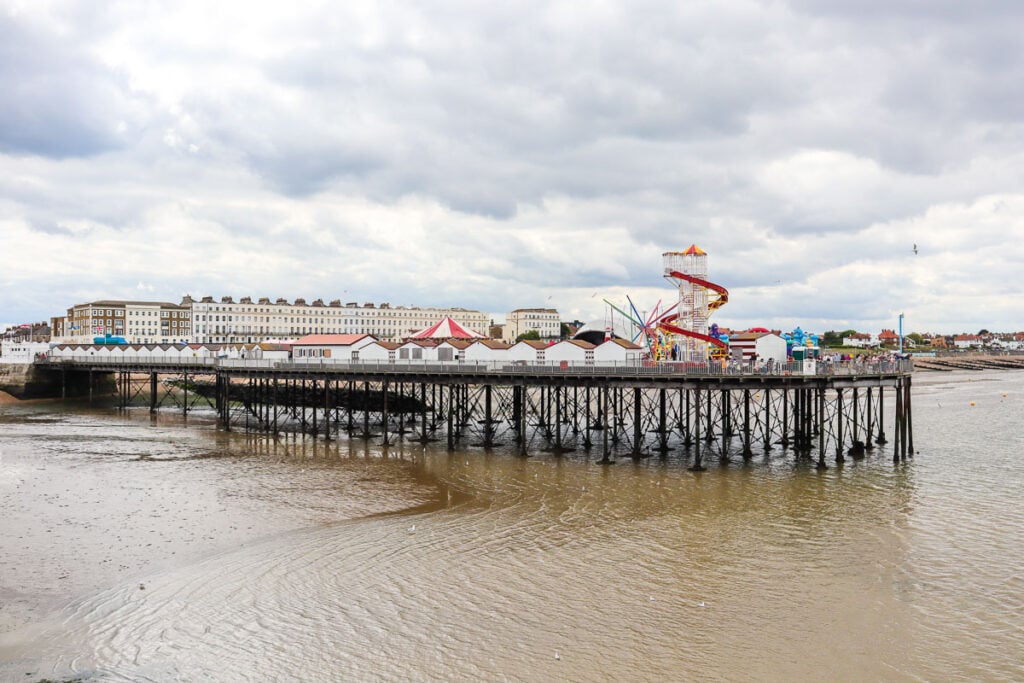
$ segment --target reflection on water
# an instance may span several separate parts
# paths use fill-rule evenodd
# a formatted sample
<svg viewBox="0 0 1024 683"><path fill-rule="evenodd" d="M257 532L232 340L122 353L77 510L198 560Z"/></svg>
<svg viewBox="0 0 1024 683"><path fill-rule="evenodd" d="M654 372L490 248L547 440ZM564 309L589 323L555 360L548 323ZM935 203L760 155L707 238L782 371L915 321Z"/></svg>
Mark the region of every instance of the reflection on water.
<svg viewBox="0 0 1024 683"><path fill-rule="evenodd" d="M52 624L35 612L5 614L12 626L0 641L0 673L134 680L345 679L838 679L1021 679L1019 649L1024 612L1017 560L1024 548L1024 526L1016 494L1024 478L1013 441L1024 395L1024 382L1011 374L915 378L915 461L893 467L889 450L881 449L866 460L819 472L777 449L770 457L689 473L680 454L602 467L582 453L521 459L500 450L448 453L438 444L383 447L358 440L277 439L216 431L209 421L46 412L3 417L3 510L25 525L20 544L4 540L5 548L43 565L62 554L46 536L56 533L92 562L108 551L129 570L64 568L80 588ZM0 577L26 583L23 599L48 592L17 564L0 562ZM120 545L105 537L118 523L147 520L122 532ZM139 550L156 533L174 553ZM83 488L75 501L62 491L71 476ZM36 530L27 518L34 511L51 530Z"/></svg>

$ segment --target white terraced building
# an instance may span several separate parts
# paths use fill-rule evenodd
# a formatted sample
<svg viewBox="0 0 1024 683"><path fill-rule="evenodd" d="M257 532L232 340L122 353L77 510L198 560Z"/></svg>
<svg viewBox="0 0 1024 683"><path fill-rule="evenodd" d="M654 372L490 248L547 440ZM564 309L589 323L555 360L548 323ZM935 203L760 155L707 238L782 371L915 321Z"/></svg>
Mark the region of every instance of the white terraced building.
<svg viewBox="0 0 1024 683"><path fill-rule="evenodd" d="M321 298L308 303L301 298L291 302L282 298L277 299L244 297L236 301L230 296L215 300L211 295L198 300L186 295L181 303L134 301L97 301L70 307L66 315L51 319L54 343L90 343L94 337L109 333L115 336L124 336L129 343L190 343L219 344L258 343L269 340L291 340L310 334L371 334L381 340L401 341L449 316L467 329L486 337L491 323L490 316L484 312L462 308L414 307L350 303L342 304L338 299L325 304Z"/></svg>
<svg viewBox="0 0 1024 683"><path fill-rule="evenodd" d="M519 336L532 330L538 332L540 339L545 340L558 339L561 335L560 313L555 309L535 308L525 308L523 309L516 309L506 314L506 320L502 335L505 342L510 344L514 343Z"/></svg>
<svg viewBox="0 0 1024 683"><path fill-rule="evenodd" d="M186 343L192 340L191 313L188 307L168 302L109 300L101 300L75 305L68 309L66 315L51 319L52 343L91 343L95 337L109 335L124 338L129 344Z"/></svg>
<svg viewBox="0 0 1024 683"><path fill-rule="evenodd" d="M427 308L368 304L342 303L337 299L326 305L321 298L309 303L300 298L291 303L281 297L272 302L269 298L252 299L246 296L236 302L229 296L218 301L206 296L197 302L187 295L181 305L191 307L195 343L251 343L271 339L291 339L310 334L371 334L382 340L401 340L449 315L467 328L486 336L491 321L488 313L460 308Z"/></svg>

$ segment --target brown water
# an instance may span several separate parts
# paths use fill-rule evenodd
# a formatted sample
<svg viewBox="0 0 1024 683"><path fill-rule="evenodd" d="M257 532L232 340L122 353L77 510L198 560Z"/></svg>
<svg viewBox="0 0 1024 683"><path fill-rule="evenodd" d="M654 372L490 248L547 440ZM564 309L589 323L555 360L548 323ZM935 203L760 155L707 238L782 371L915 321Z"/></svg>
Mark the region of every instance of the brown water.
<svg viewBox="0 0 1024 683"><path fill-rule="evenodd" d="M360 441L279 440L218 432L209 418L128 414L38 404L0 407L0 680L33 681L43 677L133 681L346 680L1024 680L1024 513L1020 504L1024 374L974 373L915 377L915 460L894 467L889 449L821 473L778 449L765 457L690 474L679 455L603 466L579 453L521 459L509 454L405 445L386 449Z"/></svg>

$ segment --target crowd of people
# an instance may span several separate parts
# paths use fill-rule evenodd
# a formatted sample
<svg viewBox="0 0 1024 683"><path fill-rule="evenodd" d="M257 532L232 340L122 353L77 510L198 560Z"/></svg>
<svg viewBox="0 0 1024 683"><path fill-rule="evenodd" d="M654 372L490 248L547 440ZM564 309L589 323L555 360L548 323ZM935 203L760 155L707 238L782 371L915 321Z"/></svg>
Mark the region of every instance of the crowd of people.
<svg viewBox="0 0 1024 683"><path fill-rule="evenodd" d="M898 361L910 359L910 354L889 351L867 354L853 354L833 352L820 353L815 357L810 358L815 362L813 374L833 374L838 371L855 373L866 372L886 372L898 369ZM762 374L773 375L796 374L807 374L804 361L789 359L783 363L771 358L760 358L755 353L752 357L741 360L734 357L723 358L717 363L724 374Z"/></svg>

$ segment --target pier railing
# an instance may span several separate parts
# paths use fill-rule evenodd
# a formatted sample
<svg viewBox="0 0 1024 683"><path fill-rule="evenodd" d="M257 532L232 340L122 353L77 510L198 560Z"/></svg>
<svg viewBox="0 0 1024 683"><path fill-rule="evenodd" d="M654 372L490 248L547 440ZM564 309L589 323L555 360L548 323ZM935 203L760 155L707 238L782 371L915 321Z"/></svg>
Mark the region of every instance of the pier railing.
<svg viewBox="0 0 1024 683"><path fill-rule="evenodd" d="M594 362L560 361L533 362L517 361L439 361L405 360L276 359L193 357L171 358L149 357L72 357L50 356L43 363L87 366L93 369L159 368L163 370L273 370L324 373L362 373L399 374L419 373L454 374L641 376L751 377L764 376L851 376L887 374L907 374L913 372L913 361L909 359L884 360L861 362L800 361L755 365L749 363L639 362Z"/></svg>

